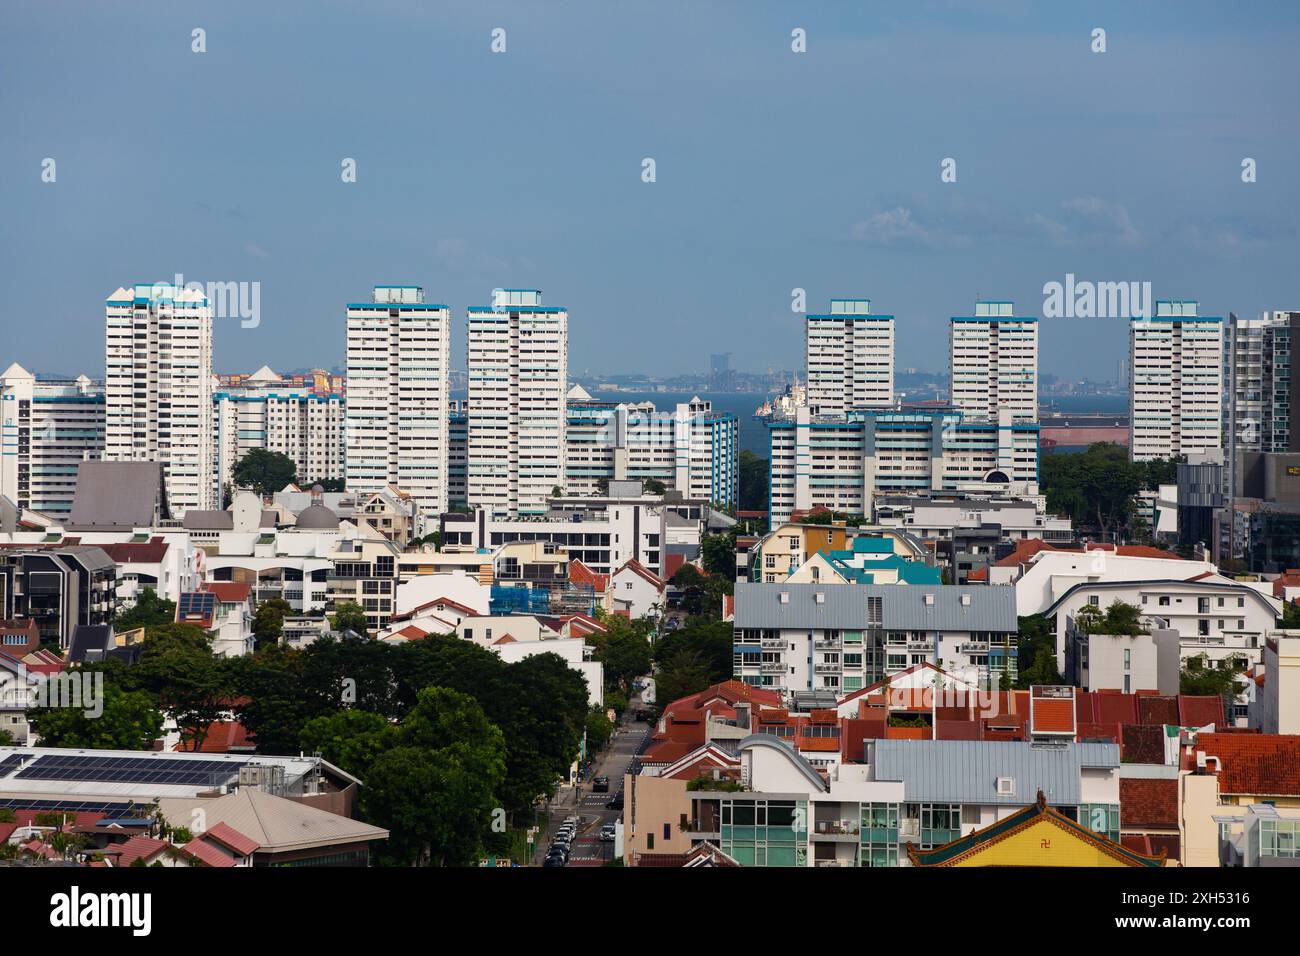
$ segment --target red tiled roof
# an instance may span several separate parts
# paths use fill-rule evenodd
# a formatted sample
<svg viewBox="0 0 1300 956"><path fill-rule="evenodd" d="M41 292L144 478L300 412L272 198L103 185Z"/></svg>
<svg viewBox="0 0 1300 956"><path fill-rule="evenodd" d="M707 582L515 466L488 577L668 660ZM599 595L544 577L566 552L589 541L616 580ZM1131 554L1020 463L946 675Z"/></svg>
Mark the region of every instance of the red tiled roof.
<svg viewBox="0 0 1300 956"><path fill-rule="evenodd" d="M201 837L205 839L214 840L243 855L250 855L260 848L260 844L222 821L209 828Z"/></svg>
<svg viewBox="0 0 1300 956"><path fill-rule="evenodd" d="M250 739L247 728L238 721L217 721L211 725L199 751L205 753L227 753L233 749L239 751L252 751L256 745ZM185 740L175 745L174 750L182 752L193 752L195 741Z"/></svg>
<svg viewBox="0 0 1300 956"><path fill-rule="evenodd" d="M206 582L203 586L204 590L214 594L221 603L243 603L248 600L253 586L247 582Z"/></svg>
<svg viewBox="0 0 1300 956"><path fill-rule="evenodd" d="M1161 726L1135 724L1121 726L1121 749L1122 759L1126 762L1156 764L1163 764L1165 760L1164 730Z"/></svg>
<svg viewBox="0 0 1300 956"><path fill-rule="evenodd" d="M1300 796L1300 736L1286 735L1203 733L1197 737L1193 751L1220 758L1219 793L1267 796Z"/></svg>
<svg viewBox="0 0 1300 956"><path fill-rule="evenodd" d="M1120 821L1122 827L1152 827L1176 829L1178 825L1178 814L1179 806L1177 778L1120 778Z"/></svg>
<svg viewBox="0 0 1300 956"><path fill-rule="evenodd" d="M1226 721L1222 696L1194 696L1180 695L1177 699L1179 711L1179 725L1186 727L1204 727L1212 724L1217 728L1222 728Z"/></svg>
<svg viewBox="0 0 1300 956"><path fill-rule="evenodd" d="M220 868L235 867L235 860L210 843L201 838L195 838L180 848L185 852L208 866Z"/></svg>
<svg viewBox="0 0 1300 956"><path fill-rule="evenodd" d="M155 839L137 834L114 848L119 851L117 858L117 866L129 866L137 859L149 860L170 845L165 841Z"/></svg>
<svg viewBox="0 0 1300 956"><path fill-rule="evenodd" d="M1180 837L1175 834L1121 834L1121 844L1130 850L1152 856L1159 856L1163 850L1166 859L1173 860L1179 859L1180 853Z"/></svg>
<svg viewBox="0 0 1300 956"><path fill-rule="evenodd" d="M1162 725L1166 724L1179 725L1179 709L1177 699L1173 697L1141 695L1137 698L1138 718L1138 723L1146 725Z"/></svg>
<svg viewBox="0 0 1300 956"><path fill-rule="evenodd" d="M609 575L596 572L580 560L575 558L570 561L568 572L569 581L573 584L584 586L591 586L597 594L606 592L609 579Z"/></svg>
<svg viewBox="0 0 1300 956"><path fill-rule="evenodd" d="M147 543L126 542L111 544L101 544L95 545L107 553L114 562L119 564L132 563L160 563L164 558L169 546L165 541L156 538Z"/></svg>
<svg viewBox="0 0 1300 956"><path fill-rule="evenodd" d="M659 590L663 590L666 582L634 558L627 561L612 574L616 576L625 570L629 570L641 577Z"/></svg>

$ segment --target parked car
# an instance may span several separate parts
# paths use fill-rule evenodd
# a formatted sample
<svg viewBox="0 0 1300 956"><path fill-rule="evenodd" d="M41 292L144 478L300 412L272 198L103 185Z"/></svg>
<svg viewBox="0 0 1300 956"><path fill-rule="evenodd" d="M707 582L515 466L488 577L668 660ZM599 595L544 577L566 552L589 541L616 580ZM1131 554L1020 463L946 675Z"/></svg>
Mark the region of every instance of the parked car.
<svg viewBox="0 0 1300 956"><path fill-rule="evenodd" d="M546 867L562 867L566 865L566 861L562 856L556 855L548 855L541 866Z"/></svg>
<svg viewBox="0 0 1300 956"><path fill-rule="evenodd" d="M614 824L607 824L601 827L599 836L600 842L615 842L615 837L616 829Z"/></svg>
<svg viewBox="0 0 1300 956"><path fill-rule="evenodd" d="M624 803L623 793L621 790L611 798L605 805L607 809L615 809L619 810L623 809Z"/></svg>
<svg viewBox="0 0 1300 956"><path fill-rule="evenodd" d="M602 792L609 792L609 778L606 776L598 776L593 779L593 792L599 793Z"/></svg>

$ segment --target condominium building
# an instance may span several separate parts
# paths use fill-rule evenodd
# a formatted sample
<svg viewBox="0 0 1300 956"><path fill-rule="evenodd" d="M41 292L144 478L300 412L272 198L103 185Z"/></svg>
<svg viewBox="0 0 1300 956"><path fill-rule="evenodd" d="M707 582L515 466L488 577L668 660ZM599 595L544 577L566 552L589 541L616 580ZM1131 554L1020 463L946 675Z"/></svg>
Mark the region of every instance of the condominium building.
<svg viewBox="0 0 1300 956"><path fill-rule="evenodd" d="M39 380L16 362L0 375L0 493L18 506L42 512L57 520L65 519L71 512L79 462L103 457L105 404L103 387L82 375L71 381Z"/></svg>
<svg viewBox="0 0 1300 956"><path fill-rule="evenodd" d="M454 399L450 402L449 425L449 479L448 488L449 506L466 506L468 501L467 476L468 446L468 401Z"/></svg>
<svg viewBox="0 0 1300 956"><path fill-rule="evenodd" d="M1300 419L1300 406L1293 406L1291 397L1297 390L1295 378L1298 372L1291 362L1291 344L1300 325L1300 312L1274 311L1255 319L1243 319L1231 314L1224 326L1224 380L1226 401L1223 413L1223 431L1225 446L1225 492L1237 494L1243 470L1242 456L1249 453L1300 451Z"/></svg>
<svg viewBox="0 0 1300 956"><path fill-rule="evenodd" d="M893 403L894 369L894 317L890 315L872 315L868 299L832 299L829 313L806 315L807 399L815 414L839 415L851 410L890 407Z"/></svg>
<svg viewBox="0 0 1300 956"><path fill-rule="evenodd" d="M1038 318L1014 315L1014 303L1007 301L976 302L974 315L950 318L950 402L967 417L996 420L1000 409L1010 408L1014 420L1038 421Z"/></svg>
<svg viewBox="0 0 1300 956"><path fill-rule="evenodd" d="M376 492L394 484L412 496L422 510L435 515L447 509L449 490L449 407L448 392L450 312L446 305L428 303L420 286L375 286L371 302L347 305L346 476L348 490L356 493Z"/></svg>
<svg viewBox="0 0 1300 956"><path fill-rule="evenodd" d="M344 437L345 401L343 395L332 392L319 392L310 386L287 383L271 369L264 366L236 386L217 390L213 396L213 431L216 447L215 458L218 480L222 486L231 482L233 470L237 462L256 447L287 455L295 463L299 484L344 477Z"/></svg>
<svg viewBox="0 0 1300 956"><path fill-rule="evenodd" d="M723 506L734 506L738 498L739 456L737 419L731 412L714 412L711 402L695 397L690 402L678 403L672 411L658 412L652 402L633 404L595 401L581 386L574 386L568 394L566 430L566 476L562 487L566 494L596 495L609 480L656 480L690 498L701 498Z"/></svg>
<svg viewBox="0 0 1300 956"><path fill-rule="evenodd" d="M105 461L154 461L163 464L168 501L177 515L191 509L211 509L215 504L212 427L212 308L204 292L192 287L181 288L164 282L119 288L106 301Z"/></svg>
<svg viewBox="0 0 1300 956"><path fill-rule="evenodd" d="M562 308L542 306L541 290L494 289L491 306L468 309L468 375L467 494L470 506L489 509L496 513L521 514L545 512L553 489L563 485L565 477L568 312Z"/></svg>
<svg viewBox="0 0 1300 956"><path fill-rule="evenodd" d="M793 417L767 421L770 439L770 507L772 522L788 520L793 512L821 507L856 515L871 515L873 495L941 491L962 491L1036 496L1038 477L1038 424L1013 420L1013 410L1003 407L994 421L970 421L953 412L854 412L843 418L813 416L803 407Z"/></svg>
<svg viewBox="0 0 1300 956"><path fill-rule="evenodd" d="M1130 452L1133 460L1164 458L1220 448L1224 389L1222 318L1199 316L1196 301L1157 301L1155 316L1131 320L1130 351Z"/></svg>
<svg viewBox="0 0 1300 956"><path fill-rule="evenodd" d="M985 687L992 677L994 687L1003 673L1015 679L1018 629L1014 593L1010 588L942 585L766 583L738 582L735 588L734 677L752 685L780 691L787 696L808 691L855 692L916 665L934 665L965 674Z"/></svg>

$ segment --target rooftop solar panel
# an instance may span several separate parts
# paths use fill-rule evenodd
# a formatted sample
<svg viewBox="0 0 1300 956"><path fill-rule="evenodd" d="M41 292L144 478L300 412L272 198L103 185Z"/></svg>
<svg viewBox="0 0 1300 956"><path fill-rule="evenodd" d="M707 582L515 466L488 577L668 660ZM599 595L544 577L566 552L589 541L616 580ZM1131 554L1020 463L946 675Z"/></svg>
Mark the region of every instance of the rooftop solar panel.
<svg viewBox="0 0 1300 956"><path fill-rule="evenodd" d="M236 775L246 761L185 760L163 757L147 758L92 757L73 755L42 755L16 773L16 778L40 780L87 781L119 783L150 783L168 785L198 786L218 784Z"/></svg>

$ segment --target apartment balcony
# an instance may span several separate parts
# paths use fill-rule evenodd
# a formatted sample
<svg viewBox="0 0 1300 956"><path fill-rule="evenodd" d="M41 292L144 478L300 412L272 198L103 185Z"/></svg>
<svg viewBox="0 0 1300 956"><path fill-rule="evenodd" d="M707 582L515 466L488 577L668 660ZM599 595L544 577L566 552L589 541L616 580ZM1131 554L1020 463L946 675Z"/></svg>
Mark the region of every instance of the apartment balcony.
<svg viewBox="0 0 1300 956"><path fill-rule="evenodd" d="M814 644L814 649L820 651L839 651L842 647L842 642L838 639L815 639Z"/></svg>
<svg viewBox="0 0 1300 956"><path fill-rule="evenodd" d="M841 665L837 663L818 663L814 665L814 674L838 674L841 670Z"/></svg>
<svg viewBox="0 0 1300 956"><path fill-rule="evenodd" d="M765 662L761 664L760 674L784 674L786 671L786 665L782 662Z"/></svg>
<svg viewBox="0 0 1300 956"><path fill-rule="evenodd" d="M821 821L815 822L811 837L814 842L855 843L859 840L860 827L857 822L849 820L842 821Z"/></svg>
<svg viewBox="0 0 1300 956"><path fill-rule="evenodd" d="M990 649L990 645L986 642L972 642L958 645L958 652L964 654L981 654L988 653Z"/></svg>
<svg viewBox="0 0 1300 956"><path fill-rule="evenodd" d="M761 640L761 648L764 650L785 650L785 641L781 638L765 638Z"/></svg>
<svg viewBox="0 0 1300 956"><path fill-rule="evenodd" d="M932 653L935 649L933 643L928 641L910 641L905 645L908 652L918 652Z"/></svg>

